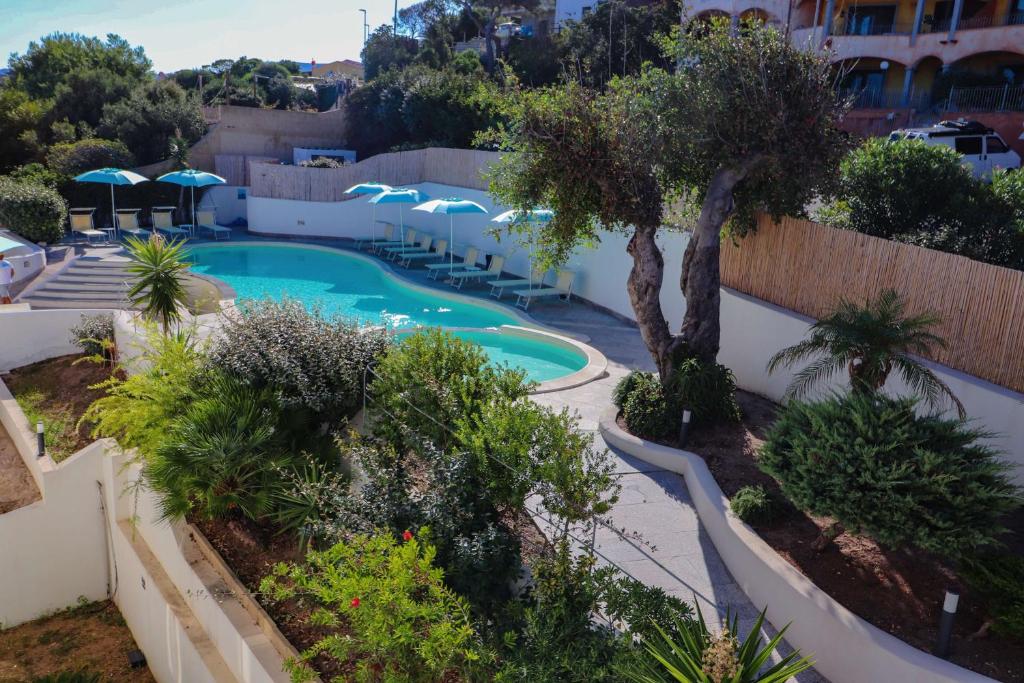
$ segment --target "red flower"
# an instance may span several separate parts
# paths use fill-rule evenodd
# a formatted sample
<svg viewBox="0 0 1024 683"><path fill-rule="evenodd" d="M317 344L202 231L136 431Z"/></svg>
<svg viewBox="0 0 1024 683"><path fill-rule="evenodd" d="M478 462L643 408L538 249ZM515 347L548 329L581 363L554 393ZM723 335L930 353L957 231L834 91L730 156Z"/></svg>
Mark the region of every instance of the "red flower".
<svg viewBox="0 0 1024 683"><path fill-rule="evenodd" d="M402 536L403 540L407 542L412 540L413 538L413 534L408 530L407 530L403 532Z"/></svg>
<svg viewBox="0 0 1024 683"><path fill-rule="evenodd" d="M358 597L354 597L349 605L353 608L358 608L360 605L360 600Z"/></svg>

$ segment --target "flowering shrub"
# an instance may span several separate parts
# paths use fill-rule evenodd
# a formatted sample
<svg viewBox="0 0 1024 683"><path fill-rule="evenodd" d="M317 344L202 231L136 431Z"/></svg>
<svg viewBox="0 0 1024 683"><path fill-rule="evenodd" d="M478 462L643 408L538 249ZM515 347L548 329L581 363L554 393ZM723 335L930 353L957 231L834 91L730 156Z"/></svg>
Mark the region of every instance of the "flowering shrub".
<svg viewBox="0 0 1024 683"><path fill-rule="evenodd" d="M445 586L442 571L434 566L435 549L424 541L427 533L422 529L418 536L398 542L389 534L357 535L322 552L310 552L304 564L278 564L261 583L260 591L271 601L298 599L314 606L308 622L329 632L287 665L294 681L307 681L316 678L309 661L319 657L328 657L345 671L337 680L408 682L431 682L454 679L467 675L481 659L482 648L472 626L468 604Z"/></svg>
<svg viewBox="0 0 1024 683"><path fill-rule="evenodd" d="M70 328L70 342L80 347L86 355L97 356L106 352L114 339L114 328L112 316L106 314L84 315L80 316L80 322Z"/></svg>
<svg viewBox="0 0 1024 683"><path fill-rule="evenodd" d="M318 310L309 311L299 301L264 301L248 303L242 315L226 321L221 335L211 349L210 360L213 365L257 387L272 386L278 391L285 406L308 408L326 421L336 423L355 414L362 403L363 372L388 346L386 333L360 329L356 323L337 319L328 319Z"/></svg>

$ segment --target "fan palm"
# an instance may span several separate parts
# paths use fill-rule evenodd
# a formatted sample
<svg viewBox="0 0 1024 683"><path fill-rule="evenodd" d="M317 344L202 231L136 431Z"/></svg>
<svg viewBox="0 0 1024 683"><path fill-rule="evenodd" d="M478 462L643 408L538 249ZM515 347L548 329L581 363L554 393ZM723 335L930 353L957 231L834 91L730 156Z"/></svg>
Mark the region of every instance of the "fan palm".
<svg viewBox="0 0 1024 683"><path fill-rule="evenodd" d="M655 624L659 639L645 639L644 644L651 657L639 661L622 672L628 680L638 683L663 683L668 680L690 683L782 683L813 666L813 661L796 651L784 656L775 664L761 671L781 641L788 627L784 628L765 645L759 633L766 615L762 612L745 640L741 643L734 637L738 632L738 618L726 614L726 631L719 635L712 634L708 629L698 604L697 619L682 620L675 626L679 638L675 639Z"/></svg>
<svg viewBox="0 0 1024 683"><path fill-rule="evenodd" d="M963 406L947 385L927 366L912 356L925 356L935 348L946 348L945 340L929 330L941 320L933 314L907 315L904 301L895 290L888 289L862 307L844 299L833 313L811 325L809 337L801 342L778 352L769 361L767 368L770 374L781 367L789 367L808 359L815 359L796 373L786 392L786 399L802 399L816 385L846 368L853 391L873 392L880 389L895 370L906 385L934 408L942 407L945 398L954 404L961 418L966 416Z"/></svg>
<svg viewBox="0 0 1024 683"><path fill-rule="evenodd" d="M148 241L129 236L126 247L133 260L126 268L135 278L128 292L128 296L133 306L139 306L147 317L160 321L165 334L172 324L181 320L181 309L185 306L186 294L183 277L189 266L185 260L184 241L166 241L154 234Z"/></svg>

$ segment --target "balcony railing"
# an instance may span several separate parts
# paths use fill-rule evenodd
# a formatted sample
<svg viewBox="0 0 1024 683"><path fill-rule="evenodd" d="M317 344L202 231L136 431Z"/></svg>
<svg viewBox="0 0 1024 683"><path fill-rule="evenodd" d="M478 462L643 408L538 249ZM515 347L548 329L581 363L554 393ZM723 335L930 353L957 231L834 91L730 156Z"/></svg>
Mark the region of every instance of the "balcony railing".
<svg viewBox="0 0 1024 683"><path fill-rule="evenodd" d="M927 109L931 106L930 96L913 93L905 102L901 92L883 91L869 88L861 90L846 89L841 91L842 96L850 98L854 109L894 109L913 108L919 110Z"/></svg>
<svg viewBox="0 0 1024 683"><path fill-rule="evenodd" d="M888 22L874 23L867 27L849 23L847 19L837 18L833 24L832 34L840 36L910 35L913 31L913 22ZM987 16L961 18L957 30L970 30L991 28L995 27L1024 25L1024 12L1015 12L995 17ZM923 20L919 33L941 33L949 31L951 19L945 19L937 21ZM818 28L818 25L797 25L794 30Z"/></svg>
<svg viewBox="0 0 1024 683"><path fill-rule="evenodd" d="M1005 26L1024 25L1024 12L1016 12L998 16L982 16L967 18L961 18L957 26L957 31L982 29ZM922 24L921 33L941 33L950 31L951 19L945 19Z"/></svg>
<svg viewBox="0 0 1024 683"><path fill-rule="evenodd" d="M846 36L868 36L891 35L908 35L912 33L913 26L912 22L873 22L867 26L849 22L838 21L835 25L835 34Z"/></svg>
<svg viewBox="0 0 1024 683"><path fill-rule="evenodd" d="M1024 111L1024 85L1013 86L1008 84L1004 86L990 86L963 88L951 88L949 95L941 104L944 111L958 112L1001 111Z"/></svg>

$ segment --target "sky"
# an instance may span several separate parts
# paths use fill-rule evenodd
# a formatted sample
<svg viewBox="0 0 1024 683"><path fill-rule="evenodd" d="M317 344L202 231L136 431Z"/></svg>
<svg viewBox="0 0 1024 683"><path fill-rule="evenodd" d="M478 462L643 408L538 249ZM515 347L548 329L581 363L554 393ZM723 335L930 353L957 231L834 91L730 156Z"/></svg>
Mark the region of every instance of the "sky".
<svg viewBox="0 0 1024 683"><path fill-rule="evenodd" d="M6 59L12 52L23 53L31 41L53 32L73 32L102 37L114 32L127 39L133 46L142 45L158 73L207 64L218 58L236 58L242 55L270 60L291 59L302 62L316 61L321 63L348 58L359 59L363 39L361 7L366 9L371 30L383 23L390 23L394 9L394 0L225 0L0 0L0 66L6 66ZM399 9L414 4L415 0L398 0Z"/></svg>

